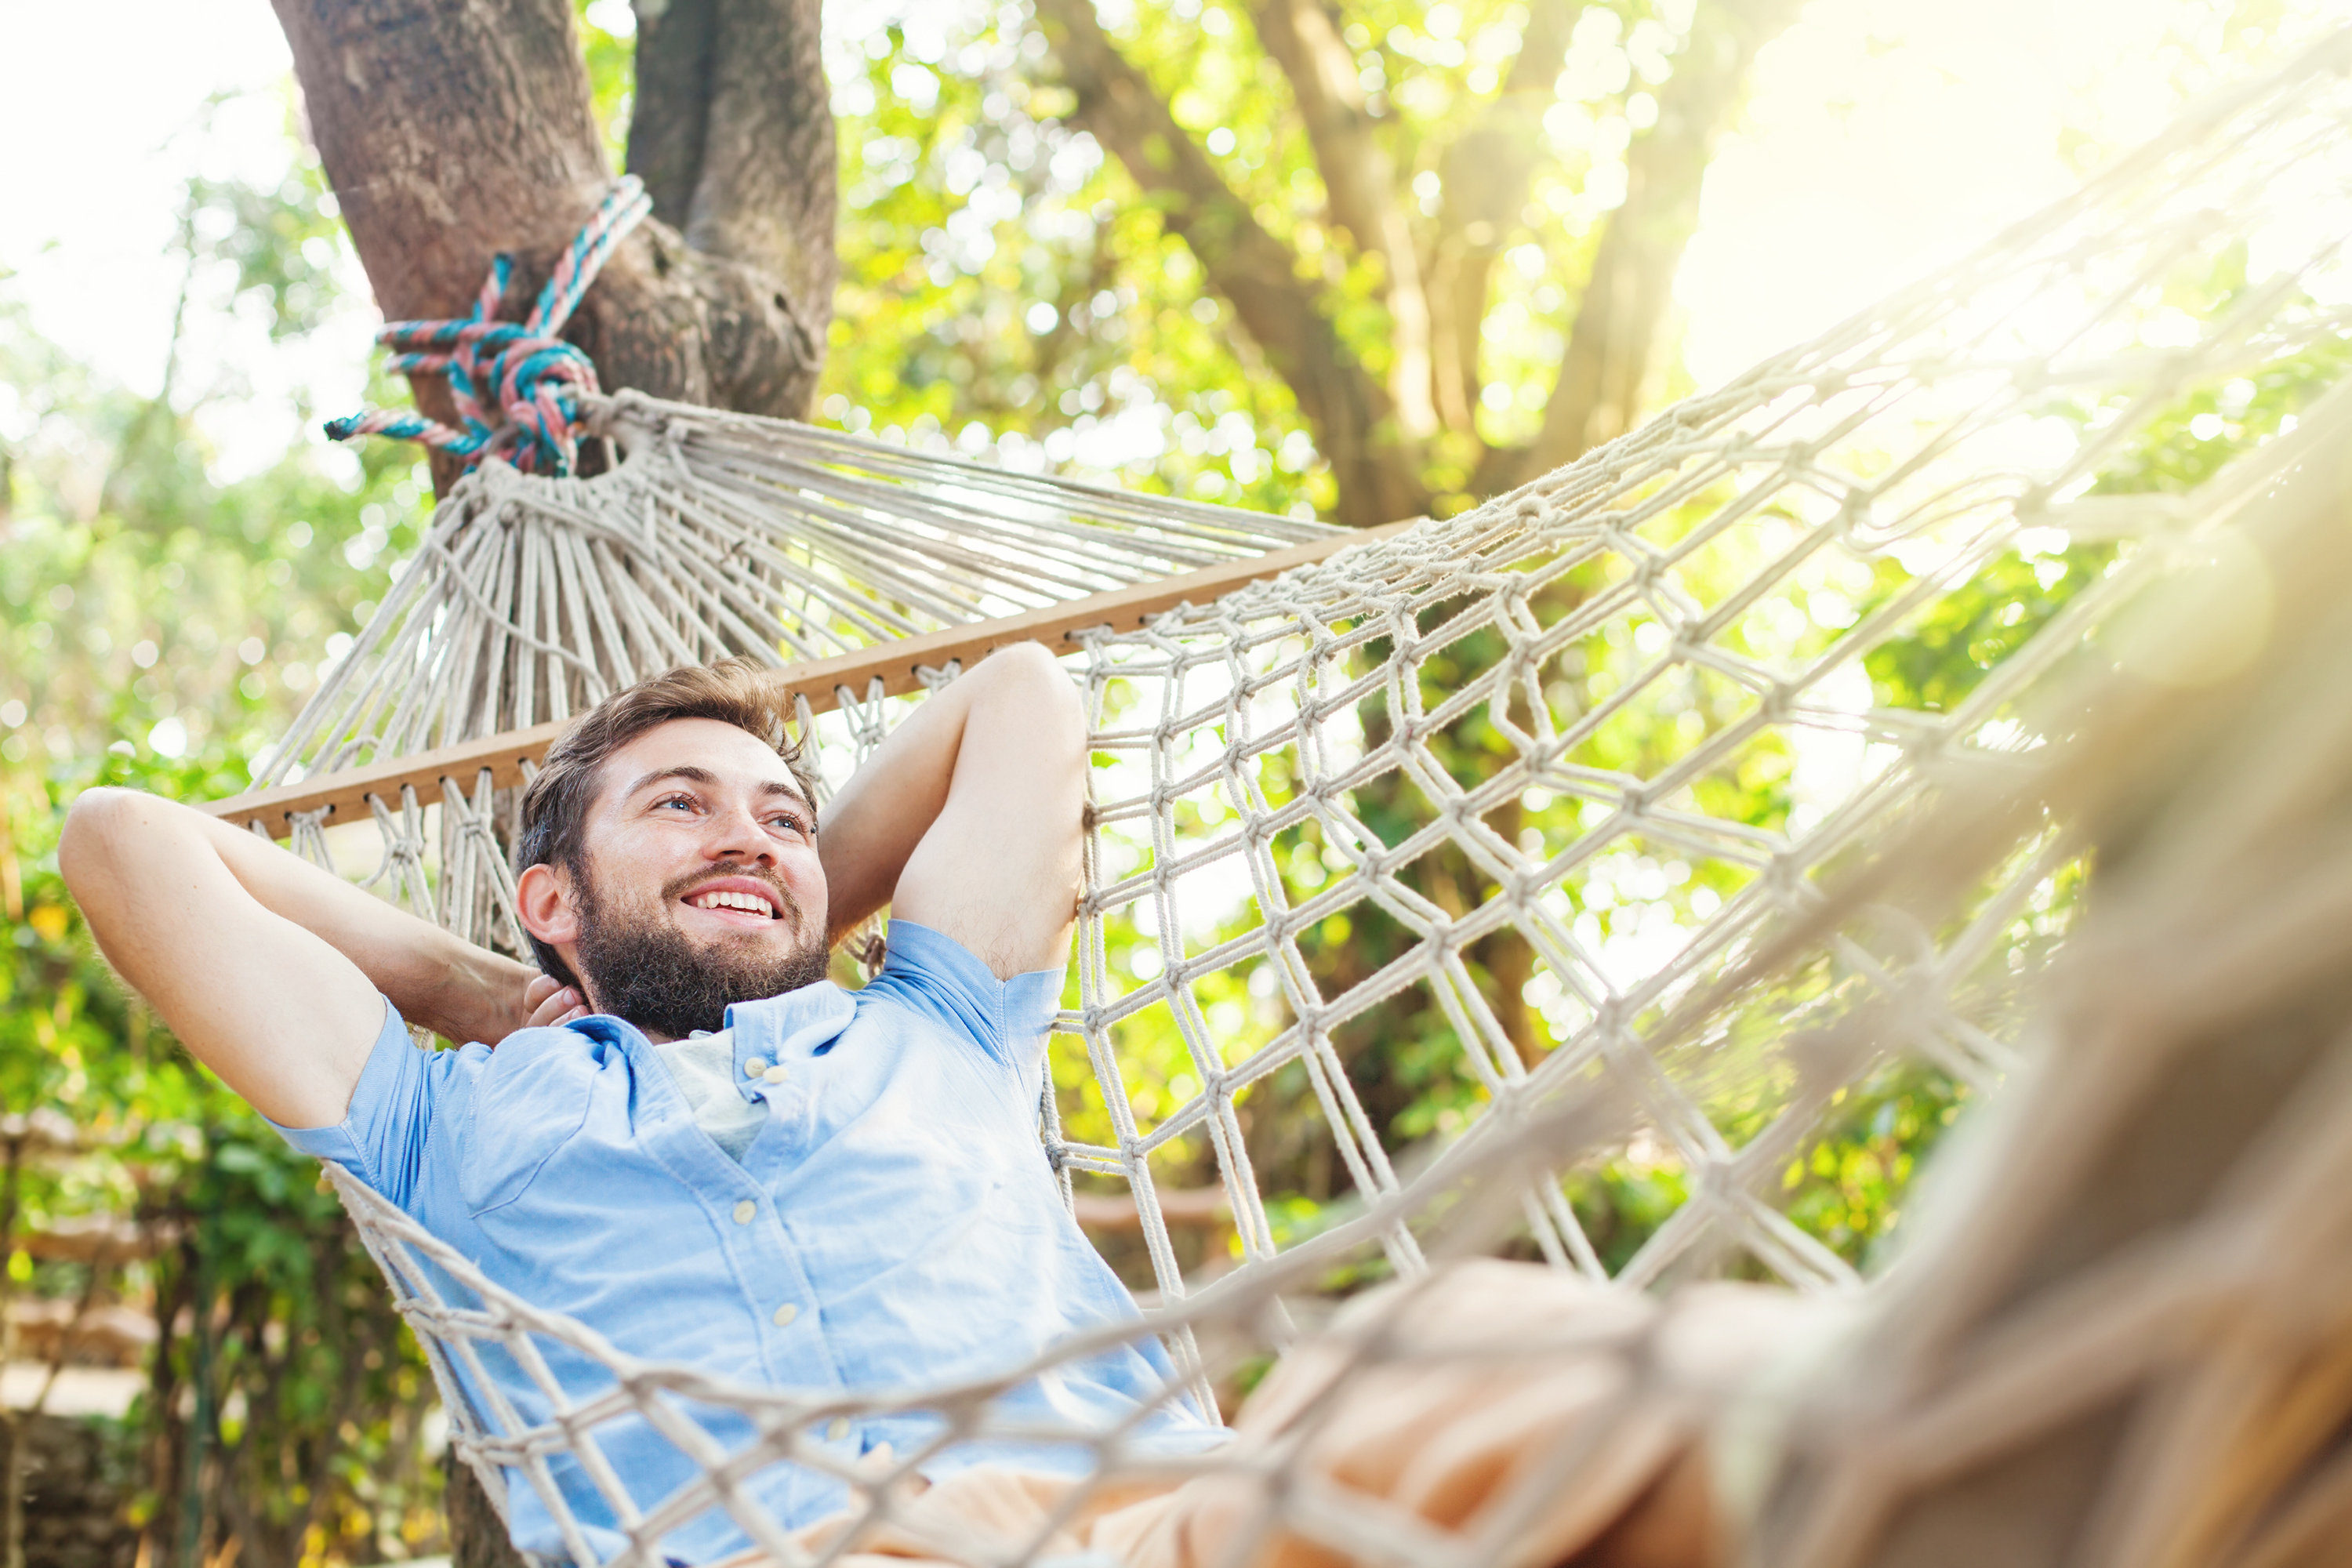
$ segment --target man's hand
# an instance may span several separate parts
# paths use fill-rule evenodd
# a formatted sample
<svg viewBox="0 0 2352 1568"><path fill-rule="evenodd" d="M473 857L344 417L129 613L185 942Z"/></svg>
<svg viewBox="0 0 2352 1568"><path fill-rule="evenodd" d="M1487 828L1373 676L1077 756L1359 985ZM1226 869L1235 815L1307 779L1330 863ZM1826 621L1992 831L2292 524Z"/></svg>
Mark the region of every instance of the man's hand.
<svg viewBox="0 0 2352 1568"><path fill-rule="evenodd" d="M558 1000L550 995L530 1002L533 970L459 940L273 845L186 806L132 791L98 788L76 800L59 846L59 866L101 949L119 973L151 1003L188 1048L267 1117L297 1128L340 1122L383 1023L385 995L407 1020L457 1040L498 1039Z"/></svg>
<svg viewBox="0 0 2352 1568"><path fill-rule="evenodd" d="M531 976L525 988L522 1001L527 1015L519 1027L541 1027L559 1026L574 1019L589 1016L589 1010L579 992L542 973Z"/></svg>
<svg viewBox="0 0 2352 1568"><path fill-rule="evenodd" d="M1000 649L924 702L889 736L825 811L817 837L829 889L832 934L835 939L887 900L895 914L940 931L979 956L1001 978L1066 963L1077 898L1087 763L1085 722L1075 683L1043 647L1022 643Z"/></svg>

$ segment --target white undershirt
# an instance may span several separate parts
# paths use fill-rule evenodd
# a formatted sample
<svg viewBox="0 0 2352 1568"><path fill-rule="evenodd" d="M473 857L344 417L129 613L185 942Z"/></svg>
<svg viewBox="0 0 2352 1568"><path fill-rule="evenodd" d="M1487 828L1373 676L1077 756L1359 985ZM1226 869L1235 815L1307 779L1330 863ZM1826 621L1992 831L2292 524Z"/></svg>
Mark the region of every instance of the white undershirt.
<svg viewBox="0 0 2352 1568"><path fill-rule="evenodd" d="M656 1045L656 1050L690 1105L697 1123L730 1157L739 1162L767 1120L767 1104L744 1098L735 1084L731 1032L723 1030Z"/></svg>

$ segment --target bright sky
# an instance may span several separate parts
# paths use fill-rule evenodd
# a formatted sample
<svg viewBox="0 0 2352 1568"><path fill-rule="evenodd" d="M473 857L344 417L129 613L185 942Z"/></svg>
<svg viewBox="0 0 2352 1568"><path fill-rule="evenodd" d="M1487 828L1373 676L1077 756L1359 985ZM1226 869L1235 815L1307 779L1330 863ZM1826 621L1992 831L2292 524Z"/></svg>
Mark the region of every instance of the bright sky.
<svg viewBox="0 0 2352 1568"><path fill-rule="evenodd" d="M0 145L11 148L8 199L0 205L0 265L19 274L0 287L29 308L35 328L105 376L149 395L159 385L182 272L169 253L184 181L194 174L269 183L285 173L283 83L291 73L290 53L265 0L195 5L120 0L100 5L36 5L33 0L0 0L16 68L0 103ZM184 387L248 387L255 396L234 400L235 420L214 419L209 429L232 472L264 464L282 451L295 426L292 396L306 390L324 416L360 406L373 312L352 309L309 341L273 345L257 321L204 318L190 321Z"/></svg>
<svg viewBox="0 0 2352 1568"><path fill-rule="evenodd" d="M1677 287L1690 319L1685 353L1703 385L1831 322L2072 183L2056 153L2064 126L2090 126L2103 138L2135 139L2158 126L2174 100L2157 48L2184 0L1813 0L1801 23L1763 55L1749 126L1724 148L1706 184L1702 224ZM0 0L19 68L0 104L0 144L12 148L9 199L0 208L0 262L20 275L4 287L30 306L38 329L111 377L145 391L155 386L179 279L166 254L180 183L192 172L267 177L282 166L276 89L290 68L271 9L260 0L199 5L134 0L76 6ZM192 331L191 384L241 377L258 396L242 405L237 429L215 429L231 468L263 460L285 440L293 391L307 387L322 412L356 403L370 321L355 310L308 344L270 346L251 323L203 321ZM2335 8L2330 0L2296 0L2306 18ZM204 130L207 101L243 90L250 95L218 107Z"/></svg>
<svg viewBox="0 0 2352 1568"><path fill-rule="evenodd" d="M2087 130L2107 146L2129 146L2158 132L2179 105L2162 48L2168 30L2203 7L2157 0L1812 0L1799 23L1761 54L1747 126L1718 151L1703 191L1702 220L1676 286L1689 320L1685 356L1702 387L1728 378L1770 353L1809 338L2076 184L2059 153L2067 129ZM2326 0L2309 0L2305 12L2327 10Z"/></svg>

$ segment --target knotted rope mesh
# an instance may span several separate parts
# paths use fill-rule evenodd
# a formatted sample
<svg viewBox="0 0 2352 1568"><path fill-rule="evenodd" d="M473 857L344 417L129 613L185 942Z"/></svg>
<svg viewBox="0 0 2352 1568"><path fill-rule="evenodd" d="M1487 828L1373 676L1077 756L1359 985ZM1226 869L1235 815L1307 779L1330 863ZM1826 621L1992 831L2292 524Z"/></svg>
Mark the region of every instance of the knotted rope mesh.
<svg viewBox="0 0 2352 1568"><path fill-rule="evenodd" d="M1085 645L1068 664L1087 696L1097 761L1075 982L1041 1114L1045 1145L1075 1201L1132 1194L1152 1316L1179 1355L1181 1397L1214 1398L1242 1367L1288 1342L1333 1285L1498 1248L1623 1288L1731 1271L1831 1293L1858 1284L1856 1240L1782 1212L1790 1172L1844 1100L1898 1068L1967 1098L2017 1073L2031 980L2080 918L2088 838L2044 797L2053 757L2083 776L2082 673L2189 694L2246 671L2281 610L2275 574L2243 542L2281 477L2343 448L2352 405L2323 392L2343 363L2352 290L2352 36L2336 37L2286 69L2206 102L2155 142L1945 271L1518 492ZM530 479L491 465L445 501L424 552L272 765L320 772L569 715L619 681L726 652L802 659L1299 538L1306 527L960 467L796 427L620 399L610 423L628 460L598 479ZM508 1292L341 1173L331 1173L434 1360L457 1447L497 1493L508 1477L537 1492L592 1562L549 1466L576 1464L632 1542L616 1562L658 1563L663 1532L715 1507L784 1563L847 1548L789 1539L740 1487L763 1466L803 1464L852 1483L863 1520L922 1529L908 1484L923 1453L860 1468L819 1441L835 1417L919 1408L947 1417L940 1444L1013 1434L991 1403L1044 1365L974 1384L850 1395L724 1386L688 1367L642 1363ZM1495 1506L1444 1528L1296 1463L1307 1441L1149 1463L1153 1475L1223 1471L1254 1498L1251 1527L1382 1562L1448 1563L1512 1558L1534 1510L1622 1428L1600 1420ZM472 938L519 951L499 794L453 779L437 801L378 804L381 884ZM595 1432L622 1418L648 1421L706 1467L702 1479L648 1507L601 1459ZM849 691L811 728L836 780L886 731L895 699ZM1853 1448L1843 1522L1765 1536L1810 1563L1863 1550L1864 1491L1891 1484ZM1356 1325L1351 1367L1507 1352ZM1664 1215L1614 1257L1597 1179L1631 1169ZM1219 1189L1231 1245L1200 1247L1168 1223L1160 1193ZM610 1392L578 1404L549 1375L540 1347L560 1345L612 1369ZM1024 1562L1050 1548L1047 1529L936 1543L957 1561ZM512 1358L555 1414L526 1422L483 1372L488 1352ZM1328 1203L1263 1192L1258 1168L1319 1158ZM722 1453L688 1406L743 1411L761 1436ZM1076 1432L1108 1485L1140 1472L1114 1433ZM1398 1077L1447 1088L1433 1118L1406 1126ZM1631 1319L1574 1337L1632 1355L1656 1324ZM305 822L297 847L326 858L321 826ZM1322 1156L1276 1143L1305 1123ZM2244 810L2305 809L2280 792Z"/></svg>

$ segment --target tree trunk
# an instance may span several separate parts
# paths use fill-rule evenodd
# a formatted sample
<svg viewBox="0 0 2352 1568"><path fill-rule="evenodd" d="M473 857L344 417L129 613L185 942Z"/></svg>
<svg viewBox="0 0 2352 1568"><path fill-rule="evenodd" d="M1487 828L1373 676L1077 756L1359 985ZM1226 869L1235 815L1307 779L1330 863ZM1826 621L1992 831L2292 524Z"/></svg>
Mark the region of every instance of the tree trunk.
<svg viewBox="0 0 2352 1568"><path fill-rule="evenodd" d="M1332 0L1253 0L1250 12L1265 55L1284 75L1328 195L1327 221L1385 260L1379 296L1389 312L1388 375L1374 377L1337 331L1328 282L1265 228L1173 115L1170 100L1105 33L1090 0L1037 0L1035 10L1076 104L1071 118L1113 154L1201 262L1207 279L1294 394L1338 484L1336 521L1359 526L1471 503L1560 464L1630 426L1650 378L1676 266L1696 222L1699 186L1718 134L1738 109L1755 52L1793 19L1797 0L1704 0L1659 97L1659 121L1627 153L1628 198L1606 222L1539 437L1528 447L1487 448L1477 431L1480 347L1496 256L1528 218L1526 196L1541 158L1541 122L1580 13L1580 0L1530 0L1519 53L1506 81L1438 156L1444 207L1430 221L1413 219L1396 122L1374 116Z"/></svg>
<svg viewBox="0 0 2352 1568"><path fill-rule="evenodd" d="M1427 506L1414 457L1402 439L1392 399L1343 343L1318 288L1302 282L1296 255L1265 227L1181 126L1144 75L1124 58L1097 22L1091 0L1040 0L1036 12L1056 50L1063 77L1078 100L1072 120L1093 134L1162 207L1169 228L1183 239L1267 361L1289 385L1339 482L1338 521L1366 527L1409 518Z"/></svg>
<svg viewBox="0 0 2352 1568"><path fill-rule="evenodd" d="M821 366L835 275L835 144L818 42L818 0L678 0L646 28L639 47L656 60L635 102L657 212L619 247L562 334L591 355L603 385L753 413L804 415ZM594 121L582 46L567 0L273 0L290 45L310 129L379 305L388 321L463 316L499 251L515 256L518 273L504 314L519 320L558 256L614 181ZM440 418L455 417L446 385L419 384L419 406Z"/></svg>
<svg viewBox="0 0 2352 1568"><path fill-rule="evenodd" d="M1557 81L1580 6L1570 0L1537 0L1503 88L1446 150L1441 162L1445 220L1433 237L1427 267L1433 323L1434 400L1448 427L1470 436L1475 432L1476 410L1483 384L1479 357L1495 262L1520 223L1542 145L1544 113L1558 98Z"/></svg>
<svg viewBox="0 0 2352 1568"><path fill-rule="evenodd" d="M1392 167L1367 104L1353 54L1342 39L1342 23L1325 0L1260 0L1254 12L1260 41L1287 78L1325 182L1332 221L1349 232L1360 250L1383 257L1382 297L1390 308L1392 360L1387 385L1402 436L1410 441L1424 440L1438 429L1438 415L1432 400L1431 313L1414 244Z"/></svg>
<svg viewBox="0 0 2352 1568"><path fill-rule="evenodd" d="M521 1555L513 1549L498 1512L471 1467L457 1458L453 1447L445 1458L445 1509L451 1545L451 1568L524 1568Z"/></svg>

